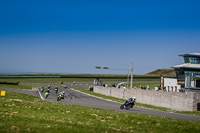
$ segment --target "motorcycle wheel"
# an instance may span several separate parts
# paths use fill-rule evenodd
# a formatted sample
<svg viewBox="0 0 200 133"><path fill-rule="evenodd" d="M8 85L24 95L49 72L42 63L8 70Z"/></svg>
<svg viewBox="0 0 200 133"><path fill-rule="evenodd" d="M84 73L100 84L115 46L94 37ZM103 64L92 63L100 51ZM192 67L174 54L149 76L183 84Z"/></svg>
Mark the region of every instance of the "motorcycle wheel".
<svg viewBox="0 0 200 133"><path fill-rule="evenodd" d="M124 104L120 106L120 109L124 109Z"/></svg>

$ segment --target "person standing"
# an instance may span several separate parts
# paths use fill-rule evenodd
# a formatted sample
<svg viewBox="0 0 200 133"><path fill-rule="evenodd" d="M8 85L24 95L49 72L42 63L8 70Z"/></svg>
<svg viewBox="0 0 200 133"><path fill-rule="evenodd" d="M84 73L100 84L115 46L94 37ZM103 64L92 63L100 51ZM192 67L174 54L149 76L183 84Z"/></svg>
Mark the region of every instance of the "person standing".
<svg viewBox="0 0 200 133"><path fill-rule="evenodd" d="M148 84L147 86L147 90L150 90L150 88Z"/></svg>

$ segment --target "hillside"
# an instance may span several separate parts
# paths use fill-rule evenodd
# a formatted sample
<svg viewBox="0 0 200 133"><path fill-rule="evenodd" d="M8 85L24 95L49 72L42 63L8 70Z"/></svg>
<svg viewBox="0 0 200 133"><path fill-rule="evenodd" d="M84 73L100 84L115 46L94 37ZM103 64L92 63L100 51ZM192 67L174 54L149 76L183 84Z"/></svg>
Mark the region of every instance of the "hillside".
<svg viewBox="0 0 200 133"><path fill-rule="evenodd" d="M176 75L175 71L172 69L157 69L157 70L150 72L144 75L149 76L158 76L163 75L164 76L175 77Z"/></svg>

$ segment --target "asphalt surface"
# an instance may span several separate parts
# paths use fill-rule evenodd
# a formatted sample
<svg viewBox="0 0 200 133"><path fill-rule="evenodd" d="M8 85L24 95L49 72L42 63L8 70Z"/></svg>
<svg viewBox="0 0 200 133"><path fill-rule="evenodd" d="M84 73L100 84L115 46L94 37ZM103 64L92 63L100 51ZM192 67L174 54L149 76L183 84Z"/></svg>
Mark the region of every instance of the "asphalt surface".
<svg viewBox="0 0 200 133"><path fill-rule="evenodd" d="M49 96L47 98L44 98L44 94L44 92L42 93L39 91L18 90L16 89L0 89L0 91L5 90L5 91L9 91L26 94L36 96L41 97L45 99L46 100L54 102L58 102L66 104L78 105L82 106L98 108L108 110L113 110L121 112L136 113L162 117L169 118L187 120L196 121L200 121L200 117L198 116L194 116L179 114L166 112L150 109L138 107L135 106L129 110L121 109L120 108L120 103L104 100L96 97L81 93L77 91L69 89L59 89L58 93L59 92L64 90L65 92L65 99L60 100L62 101L57 101L57 95L54 90L54 88L52 88L51 87Z"/></svg>

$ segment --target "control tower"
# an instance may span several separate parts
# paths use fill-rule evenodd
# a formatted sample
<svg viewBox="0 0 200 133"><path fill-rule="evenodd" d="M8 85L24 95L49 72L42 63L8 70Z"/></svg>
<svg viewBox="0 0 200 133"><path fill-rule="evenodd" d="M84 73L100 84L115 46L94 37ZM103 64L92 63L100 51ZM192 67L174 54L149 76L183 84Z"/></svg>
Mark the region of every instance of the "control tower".
<svg viewBox="0 0 200 133"><path fill-rule="evenodd" d="M178 85L181 85L181 89L190 90L199 90L200 92L200 53L192 53L188 54L178 55L184 57L184 62L186 63L179 65L177 65L173 67L176 72L176 74Z"/></svg>

